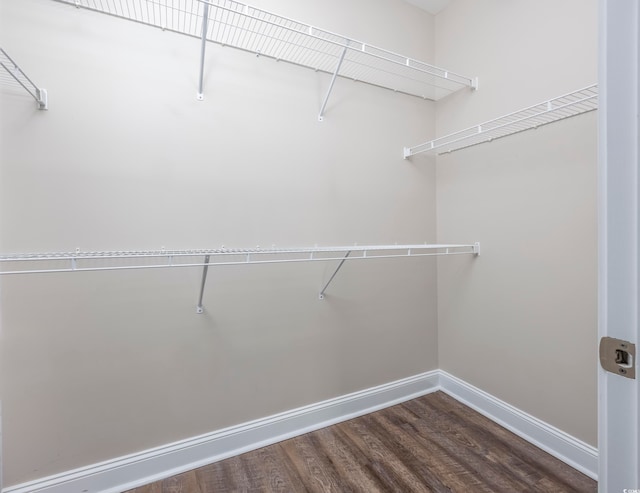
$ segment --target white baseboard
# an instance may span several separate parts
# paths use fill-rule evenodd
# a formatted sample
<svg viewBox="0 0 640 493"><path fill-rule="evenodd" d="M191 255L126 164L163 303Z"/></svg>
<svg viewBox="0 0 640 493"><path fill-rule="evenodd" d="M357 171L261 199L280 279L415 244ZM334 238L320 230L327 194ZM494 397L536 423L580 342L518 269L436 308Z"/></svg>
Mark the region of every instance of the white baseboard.
<svg viewBox="0 0 640 493"><path fill-rule="evenodd" d="M598 468L598 453L597 449L538 419L443 371L440 371L440 384L441 390L462 403L473 409L559 459L593 479L597 480Z"/></svg>
<svg viewBox="0 0 640 493"><path fill-rule="evenodd" d="M130 489L315 430L400 403L435 391L441 390L590 477L597 480L598 462L597 449L441 370L436 370L411 377L232 427L101 463L2 489L2 493L116 493Z"/></svg>
<svg viewBox="0 0 640 493"><path fill-rule="evenodd" d="M436 370L300 408L153 449L3 489L1 493L117 493L274 443L400 403L439 390L439 371Z"/></svg>

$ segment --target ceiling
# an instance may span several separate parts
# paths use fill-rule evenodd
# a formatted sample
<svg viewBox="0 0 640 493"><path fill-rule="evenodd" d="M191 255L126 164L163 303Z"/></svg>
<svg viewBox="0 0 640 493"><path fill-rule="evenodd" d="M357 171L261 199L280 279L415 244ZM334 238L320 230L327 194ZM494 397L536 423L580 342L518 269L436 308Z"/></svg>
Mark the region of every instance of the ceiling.
<svg viewBox="0 0 640 493"><path fill-rule="evenodd" d="M450 2L450 0L406 0L407 2L412 4L430 13L435 15L446 7Z"/></svg>

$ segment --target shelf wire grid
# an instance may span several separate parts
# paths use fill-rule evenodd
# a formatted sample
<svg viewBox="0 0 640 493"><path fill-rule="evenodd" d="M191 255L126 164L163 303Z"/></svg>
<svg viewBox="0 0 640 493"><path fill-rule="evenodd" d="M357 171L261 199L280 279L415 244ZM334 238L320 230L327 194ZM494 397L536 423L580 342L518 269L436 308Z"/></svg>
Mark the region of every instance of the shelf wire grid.
<svg viewBox="0 0 640 493"><path fill-rule="evenodd" d="M598 86L595 84L584 88L549 100L509 114L439 138L409 148L405 148L404 153L405 158L420 153L444 154L456 151L535 128L598 109Z"/></svg>
<svg viewBox="0 0 640 493"><path fill-rule="evenodd" d="M4 49L0 48L0 66L3 68L0 71L0 83L16 87L20 87L33 97L37 103L39 109L46 109L47 104L46 97L46 91L38 87L23 71Z"/></svg>
<svg viewBox="0 0 640 493"><path fill-rule="evenodd" d="M232 0L210 0L206 37L209 41L333 75L344 51L344 60L340 67L339 76L426 99L436 100L465 87L475 87L474 79L337 34ZM202 37L204 0L56 0L66 3L195 37Z"/></svg>
<svg viewBox="0 0 640 493"><path fill-rule="evenodd" d="M343 260L348 251L349 260L431 256L442 255L479 254L479 244L439 244L348 246L285 248L221 248L215 249L119 251L23 253L0 255L0 275L114 270L231 265L280 263Z"/></svg>

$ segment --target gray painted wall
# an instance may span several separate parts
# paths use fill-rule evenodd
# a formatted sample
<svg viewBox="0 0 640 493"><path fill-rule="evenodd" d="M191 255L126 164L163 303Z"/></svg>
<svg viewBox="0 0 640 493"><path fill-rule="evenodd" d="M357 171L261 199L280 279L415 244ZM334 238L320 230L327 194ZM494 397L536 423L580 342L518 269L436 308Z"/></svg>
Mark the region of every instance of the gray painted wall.
<svg viewBox="0 0 640 493"><path fill-rule="evenodd" d="M2 252L190 248L406 243L435 242L435 169L408 165L402 159L402 145L433 132L433 103L339 79L322 124L316 118L330 77L215 45L208 46L205 101L196 101L199 41L45 0L2 1L0 42L34 80L49 90L50 111L40 113L23 93L2 90L1 248ZM200 269L43 275L2 278L2 392L5 486L175 441L437 368L436 297L436 264L433 258L347 263L321 302L317 292L336 264L311 264L226 267L210 271L203 316L195 315ZM398 0L383 0L372 5L364 1L262 2L261 6L372 42L420 59L432 59L432 16Z"/></svg>
<svg viewBox="0 0 640 493"><path fill-rule="evenodd" d="M438 240L445 241L465 235L482 242L482 254L476 263L463 258L438 261L438 321L440 368L594 446L597 433L596 347L597 217L596 202L597 114L591 113L437 158L437 202ZM542 1L458 0L436 17L436 46L438 63L453 69L465 66L480 77L480 89L471 99L456 95L437 104L437 132L440 136L597 83L597 2L593 0Z"/></svg>

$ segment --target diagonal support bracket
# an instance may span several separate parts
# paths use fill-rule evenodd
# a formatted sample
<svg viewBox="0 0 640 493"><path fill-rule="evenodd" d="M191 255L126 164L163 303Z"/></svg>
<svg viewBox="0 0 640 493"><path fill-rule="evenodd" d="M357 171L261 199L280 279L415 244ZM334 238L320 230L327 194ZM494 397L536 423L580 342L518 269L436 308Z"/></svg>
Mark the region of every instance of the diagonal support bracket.
<svg viewBox="0 0 640 493"><path fill-rule="evenodd" d="M204 1L203 5L202 28L200 63L199 83L198 87L197 100L202 101L204 98L203 90L204 76L204 68L206 45L208 25L209 15L209 3Z"/></svg>
<svg viewBox="0 0 640 493"><path fill-rule="evenodd" d="M201 285L199 297L198 304L196 308L196 313L201 314L204 312L203 303L203 298L206 282L210 260L210 256L206 255L204 258L204 265L203 269Z"/></svg>
<svg viewBox="0 0 640 493"><path fill-rule="evenodd" d="M327 92L321 107L318 118L318 121L322 122L324 118L324 114L326 107L337 77L345 57L348 47L349 46L345 46L339 59L337 66L333 75Z"/></svg>
<svg viewBox="0 0 640 493"><path fill-rule="evenodd" d="M324 294L326 290L331 283L338 272L351 253L351 251L348 251L344 257L340 262L336 269L328 281L325 285L320 292L319 297L320 301L324 299Z"/></svg>

